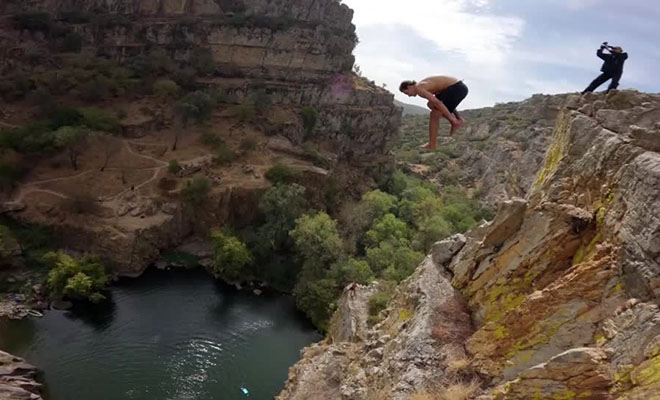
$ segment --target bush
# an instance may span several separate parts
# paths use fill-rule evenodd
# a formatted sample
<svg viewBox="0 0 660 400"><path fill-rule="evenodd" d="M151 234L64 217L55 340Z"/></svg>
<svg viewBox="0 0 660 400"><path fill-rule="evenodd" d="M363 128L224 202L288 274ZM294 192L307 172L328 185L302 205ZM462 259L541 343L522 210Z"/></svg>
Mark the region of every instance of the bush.
<svg viewBox="0 0 660 400"><path fill-rule="evenodd" d="M108 132L118 132L120 129L120 123L115 113L94 107L89 107L85 108L80 108L79 111L82 116L82 124L93 130Z"/></svg>
<svg viewBox="0 0 660 400"><path fill-rule="evenodd" d="M190 62L191 66L196 70L197 74L202 75L206 75L210 74L214 71L215 67L215 62L213 58L213 54L209 48L198 48L193 50L191 55Z"/></svg>
<svg viewBox="0 0 660 400"><path fill-rule="evenodd" d="M177 97L180 91L180 87L173 80L167 79L159 79L154 83L152 88L154 95L163 100L175 98Z"/></svg>
<svg viewBox="0 0 660 400"><path fill-rule="evenodd" d="M297 305L320 331L326 332L328 328L328 321L334 309L335 302L339 292L337 289L334 281L330 279L321 279L314 281L307 281L299 282L294 290Z"/></svg>
<svg viewBox="0 0 660 400"><path fill-rule="evenodd" d="M8 191L14 188L19 180L24 176L26 172L25 169L18 165L7 161L0 161L0 190L4 191Z"/></svg>
<svg viewBox="0 0 660 400"><path fill-rule="evenodd" d="M397 242L401 240L407 241L411 236L411 232L406 223L392 214L385 214L384 216L374 221L374 222L370 230L366 232L366 242L372 246L378 246L378 244L385 241L392 240Z"/></svg>
<svg viewBox="0 0 660 400"><path fill-rule="evenodd" d="M211 264L208 268L213 275L230 282L245 280L245 269L252 261L252 256L243 242L230 233L216 229L211 232L211 239L213 247L213 256Z"/></svg>
<svg viewBox="0 0 660 400"><path fill-rule="evenodd" d="M271 101L265 89L260 89L255 91L251 97L254 105L255 111L260 115L264 115L270 106L271 105Z"/></svg>
<svg viewBox="0 0 660 400"><path fill-rule="evenodd" d="M276 165L268 169L268 170L265 174L266 179L268 179L271 183L276 184L285 184L293 182L300 177L299 172L292 169L288 166L284 165Z"/></svg>
<svg viewBox="0 0 660 400"><path fill-rule="evenodd" d="M302 120L304 128L307 134L310 134L313 130L316 124L318 116L318 113L316 109L310 106L307 106L302 108L300 113Z"/></svg>
<svg viewBox="0 0 660 400"><path fill-rule="evenodd" d="M369 313L368 322L371 327L380 321L379 314L382 310L386 309L396 287L396 282L381 282L376 292L368 299L368 311Z"/></svg>
<svg viewBox="0 0 660 400"><path fill-rule="evenodd" d="M178 162L177 160L173 159L174 160L170 160L168 164L168 171L173 174L177 174L182 168Z"/></svg>
<svg viewBox="0 0 660 400"><path fill-rule="evenodd" d="M49 288L53 296L57 297L61 297L65 296L72 299L86 299L96 303L106 298L100 292L105 286L108 280L105 270L97 256L88 254L79 259L77 259L63 252L50 252L45 255L43 259L44 263L50 267L47 282Z"/></svg>
<svg viewBox="0 0 660 400"><path fill-rule="evenodd" d="M61 51L71 53L78 53L82 50L83 42L83 38L80 34L75 32L71 32L66 35L63 40L61 47Z"/></svg>
<svg viewBox="0 0 660 400"><path fill-rule="evenodd" d="M256 147L257 143L255 139L251 138L246 138L240 141L239 149L245 152L254 150Z"/></svg>
<svg viewBox="0 0 660 400"><path fill-rule="evenodd" d="M266 191L259 201L258 207L264 219L263 225L259 228L258 233L259 239L263 244L262 248L267 248L269 252L283 250L286 246L289 236L289 232L295 227L295 220L303 214L307 207L305 196L306 189L302 186L297 184L281 184L272 187Z"/></svg>
<svg viewBox="0 0 660 400"><path fill-rule="evenodd" d="M210 118L211 112L214 105L212 98L208 94L203 91L196 91L188 94L176 104L175 109L182 119L185 126L190 119L201 122Z"/></svg>
<svg viewBox="0 0 660 400"><path fill-rule="evenodd" d="M340 288L344 287L348 284L354 282L360 284L368 284L374 279L374 275L366 261L353 258L348 258L350 259L340 261L334 264L331 268L329 276L337 283Z"/></svg>
<svg viewBox="0 0 660 400"><path fill-rule="evenodd" d="M398 241L389 240L379 243L378 247L374 247L366 249L366 259L370 267L373 271L389 280L401 281L410 275L424 258L424 254L411 249L409 244L406 240Z"/></svg>
<svg viewBox="0 0 660 400"><path fill-rule="evenodd" d="M289 233L294 242L294 246L297 257L303 262L303 267L301 273L301 280L311 279L312 280L323 278L329 266L341 257L343 244L337 230L336 223L329 215L324 212L320 212L314 215L303 215L296 220L294 229Z"/></svg>
<svg viewBox="0 0 660 400"><path fill-rule="evenodd" d="M184 201L190 204L195 205L199 205L203 203L208 197L211 187L210 181L204 177L196 177L192 179L187 181L184 188L182 189L181 194Z"/></svg>
<svg viewBox="0 0 660 400"><path fill-rule="evenodd" d="M220 145L224 145L224 141L215 133L210 131L206 131L202 133L201 138L201 142L205 145L212 148L215 148Z"/></svg>
<svg viewBox="0 0 660 400"><path fill-rule="evenodd" d="M216 146L214 153L213 159L214 163L221 165L225 165L229 164L234 161L236 157L235 153L226 145L223 143L220 145Z"/></svg>
<svg viewBox="0 0 660 400"><path fill-rule="evenodd" d="M256 109L254 103L249 101L245 101L240 104L235 106L232 108L233 112L237 119L243 122L246 122L254 120L256 113Z"/></svg>

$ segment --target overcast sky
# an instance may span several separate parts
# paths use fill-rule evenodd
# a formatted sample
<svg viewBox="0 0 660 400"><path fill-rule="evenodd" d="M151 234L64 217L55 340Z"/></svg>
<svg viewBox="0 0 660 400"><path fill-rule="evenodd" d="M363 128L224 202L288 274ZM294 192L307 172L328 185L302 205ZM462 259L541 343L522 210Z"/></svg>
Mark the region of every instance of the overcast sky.
<svg viewBox="0 0 660 400"><path fill-rule="evenodd" d="M629 53L620 87L660 93L660 3L655 0L342 0L354 11L354 20L360 42L355 51L356 61L365 76L395 93L396 99L425 106L426 101L419 98L412 99L398 92L398 84L405 79L419 80L429 75L451 75L464 80L471 92L459 108L472 108L525 99L535 93L557 93L581 91L598 75L602 62L594 54L602 41L621 46Z"/></svg>

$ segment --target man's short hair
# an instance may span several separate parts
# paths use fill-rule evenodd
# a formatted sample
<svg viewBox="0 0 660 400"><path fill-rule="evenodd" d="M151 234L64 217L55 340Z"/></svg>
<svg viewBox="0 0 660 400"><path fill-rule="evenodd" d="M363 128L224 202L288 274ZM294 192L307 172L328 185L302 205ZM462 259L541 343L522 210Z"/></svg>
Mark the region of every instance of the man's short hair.
<svg viewBox="0 0 660 400"><path fill-rule="evenodd" d="M417 84L416 83L416 81L405 80L407 81L403 81L400 85L399 90L402 92L408 88L409 86Z"/></svg>

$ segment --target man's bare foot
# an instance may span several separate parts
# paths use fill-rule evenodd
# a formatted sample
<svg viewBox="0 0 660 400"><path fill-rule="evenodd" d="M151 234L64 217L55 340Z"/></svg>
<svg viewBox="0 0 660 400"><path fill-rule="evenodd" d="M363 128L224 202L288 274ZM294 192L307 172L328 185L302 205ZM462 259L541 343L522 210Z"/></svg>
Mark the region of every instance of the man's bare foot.
<svg viewBox="0 0 660 400"><path fill-rule="evenodd" d="M451 124L451 128L449 134L449 136L452 136L454 132L456 132L462 125L464 121L463 119L457 119L457 122L453 124Z"/></svg>
<svg viewBox="0 0 660 400"><path fill-rule="evenodd" d="M427 143L419 147L421 148L434 150L435 148L435 146L431 146L431 144L429 143Z"/></svg>

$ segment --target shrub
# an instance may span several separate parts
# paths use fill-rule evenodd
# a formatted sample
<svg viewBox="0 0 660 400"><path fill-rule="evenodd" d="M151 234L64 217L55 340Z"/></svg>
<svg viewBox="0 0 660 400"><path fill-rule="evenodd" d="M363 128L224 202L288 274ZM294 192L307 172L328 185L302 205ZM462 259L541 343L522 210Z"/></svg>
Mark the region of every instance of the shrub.
<svg viewBox="0 0 660 400"><path fill-rule="evenodd" d="M79 214L91 214L95 213L98 209L98 205L95 198L89 194L77 194L67 199L67 206L68 210L72 213Z"/></svg>
<svg viewBox="0 0 660 400"><path fill-rule="evenodd" d="M209 48L197 48L192 51L190 62L191 66L195 69L197 73L203 75L207 75L213 72L215 68L215 62L213 58L213 54Z"/></svg>
<svg viewBox="0 0 660 400"><path fill-rule="evenodd" d="M175 174L179 172L182 168L178 162L177 160L173 159L174 160L170 160L168 164L168 171L173 174Z"/></svg>
<svg viewBox="0 0 660 400"><path fill-rule="evenodd" d="M71 32L66 35L63 40L61 47L61 51L71 53L80 53L83 45L83 38L80 34L75 32Z"/></svg>
<svg viewBox="0 0 660 400"><path fill-rule="evenodd" d="M301 273L301 279L318 279L323 277L329 266L342 256L342 242L337 230L336 223L329 215L324 212L320 212L314 215L303 215L296 220L294 229L289 233L294 242L294 246L297 256L303 263L303 267Z"/></svg>
<svg viewBox="0 0 660 400"><path fill-rule="evenodd" d="M369 311L368 323L372 326L380 321L379 313L386 308L394 292L396 286L396 282L381 282L376 292L372 294L368 301L368 313Z"/></svg>
<svg viewBox="0 0 660 400"><path fill-rule="evenodd" d="M246 122L251 121L255 118L256 114L256 109L254 104L250 101L243 101L241 104L237 105L232 108L234 114L239 121Z"/></svg>
<svg viewBox="0 0 660 400"><path fill-rule="evenodd" d="M209 269L215 277L220 277L231 282L238 281L245 277L245 269L252 261L252 255L243 242L230 233L216 229L211 232L211 239L213 247L213 257Z"/></svg>
<svg viewBox="0 0 660 400"><path fill-rule="evenodd" d="M25 169L18 165L7 161L0 161L0 190L4 191L8 191L15 187L17 182L24 176L26 172Z"/></svg>
<svg viewBox="0 0 660 400"><path fill-rule="evenodd" d="M374 221L374 222L370 230L366 232L367 243L373 246L378 246L379 243L390 240L397 241L410 239L411 235L411 232L406 223L392 214L385 214L384 216Z"/></svg>
<svg viewBox="0 0 660 400"><path fill-rule="evenodd" d="M225 144L223 143L215 147L214 153L213 160L216 164L223 165L230 164L236 157L235 153Z"/></svg>
<svg viewBox="0 0 660 400"><path fill-rule="evenodd" d="M181 88L173 80L167 79L159 79L154 83L152 88L154 95L164 100L174 98L176 98Z"/></svg>
<svg viewBox="0 0 660 400"><path fill-rule="evenodd" d="M115 113L94 107L80 108L79 110L82 116L82 124L93 130L108 132L118 132L120 129L120 123Z"/></svg>
<svg viewBox="0 0 660 400"><path fill-rule="evenodd" d="M313 130L316 124L318 116L318 113L316 109L310 106L302 107L300 114L303 122L303 126L307 134L310 134Z"/></svg>
<svg viewBox="0 0 660 400"><path fill-rule="evenodd" d="M29 93L36 88L34 81L26 75L19 73L15 74L9 75L0 79L0 96L7 101L14 101L22 99Z"/></svg>
<svg viewBox="0 0 660 400"><path fill-rule="evenodd" d="M374 275L366 261L353 258L348 258L350 259L340 261L332 265L330 275L341 289L351 282L353 282L360 284L368 284L374 279Z"/></svg>
<svg viewBox="0 0 660 400"><path fill-rule="evenodd" d="M43 262L50 267L47 282L48 286L52 294L56 297L61 297L65 296L74 299L87 299L93 302L99 302L105 298L100 292L104 287L108 281L108 277L102 264L97 256L88 254L78 259L62 252L51 252L44 255Z"/></svg>
<svg viewBox="0 0 660 400"><path fill-rule="evenodd" d="M297 284L294 291L298 308L302 310L317 328L323 332L327 331L329 319L333 311L334 306L338 293L334 280L328 279L321 279L314 281L302 281Z"/></svg>
<svg viewBox="0 0 660 400"><path fill-rule="evenodd" d="M292 169L288 166L279 164L272 167L265 173L265 177L273 184L282 184L291 183L299 178L299 172Z"/></svg>
<svg viewBox="0 0 660 400"><path fill-rule="evenodd" d="M280 184L269 188L260 199L258 207L264 219L264 224L258 229L258 236L263 245L262 247L267 248L269 252L281 250L285 247L289 236L289 232L294 228L296 219L302 215L307 207L305 196L306 189L302 186L297 184Z"/></svg>
<svg viewBox="0 0 660 400"><path fill-rule="evenodd" d="M185 126L191 118L198 122L206 120L210 117L213 105L214 105L212 98L206 93L202 91L196 91L188 94L176 104L175 109L182 119Z"/></svg>
<svg viewBox="0 0 660 400"><path fill-rule="evenodd" d="M205 145L214 148L220 145L224 144L224 141L215 133L211 131L206 131L202 133L201 138L201 142Z"/></svg>
<svg viewBox="0 0 660 400"><path fill-rule="evenodd" d="M265 89L257 89L251 97L254 105L255 111L260 115L264 115L270 106L271 105L271 101Z"/></svg>
<svg viewBox="0 0 660 400"><path fill-rule="evenodd" d="M195 205L199 205L204 202L207 198L211 188L210 182L207 178L203 177L196 177L187 181L184 187L181 192L182 197L184 201L190 204Z"/></svg>
<svg viewBox="0 0 660 400"><path fill-rule="evenodd" d="M257 144L256 140L252 138L246 138L242 140L241 141L239 147L243 152L251 151L255 149Z"/></svg>

